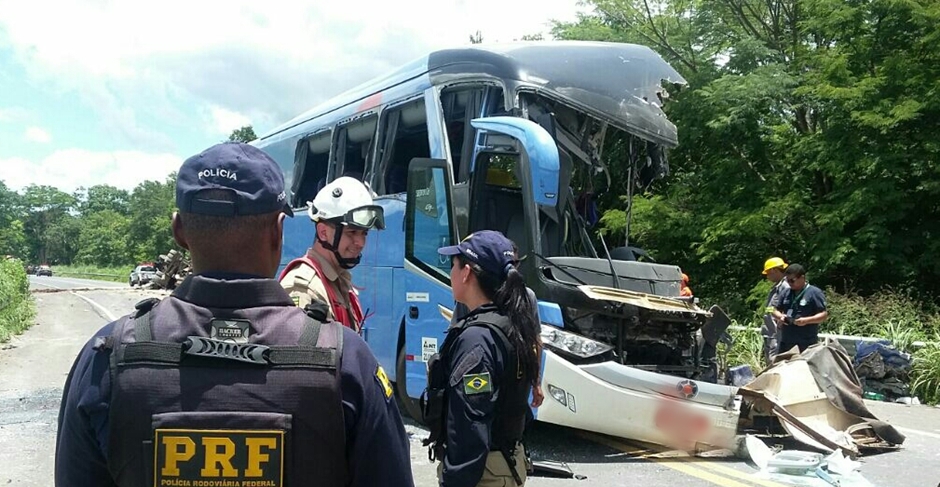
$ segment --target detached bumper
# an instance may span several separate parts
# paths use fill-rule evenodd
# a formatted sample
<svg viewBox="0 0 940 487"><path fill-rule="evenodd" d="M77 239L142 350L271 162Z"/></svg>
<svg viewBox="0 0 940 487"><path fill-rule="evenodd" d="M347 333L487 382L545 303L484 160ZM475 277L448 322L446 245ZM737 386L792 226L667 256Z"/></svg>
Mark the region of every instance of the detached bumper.
<svg viewBox="0 0 940 487"><path fill-rule="evenodd" d="M688 451L698 450L701 446L732 447L737 429L741 401L736 388L689 380L641 370L610 362L581 366L576 366L553 352L545 349L542 384L545 400L537 412L537 420L620 437L654 443Z"/></svg>

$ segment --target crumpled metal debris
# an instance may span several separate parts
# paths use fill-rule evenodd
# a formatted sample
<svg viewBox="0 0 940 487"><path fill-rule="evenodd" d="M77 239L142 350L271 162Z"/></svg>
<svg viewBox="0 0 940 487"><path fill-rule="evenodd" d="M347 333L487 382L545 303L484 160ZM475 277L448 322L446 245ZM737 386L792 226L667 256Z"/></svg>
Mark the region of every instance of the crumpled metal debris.
<svg viewBox="0 0 940 487"><path fill-rule="evenodd" d="M747 416L742 418L745 423L759 421L761 417L773 417L793 438L813 448L828 452L841 450L846 456L855 457L862 451L897 449L905 437L888 424L875 418L863 402L861 385L845 350L836 342L827 342L809 348L801 354L793 352L778 355L775 364L763 372L752 382L738 390L746 402Z"/></svg>

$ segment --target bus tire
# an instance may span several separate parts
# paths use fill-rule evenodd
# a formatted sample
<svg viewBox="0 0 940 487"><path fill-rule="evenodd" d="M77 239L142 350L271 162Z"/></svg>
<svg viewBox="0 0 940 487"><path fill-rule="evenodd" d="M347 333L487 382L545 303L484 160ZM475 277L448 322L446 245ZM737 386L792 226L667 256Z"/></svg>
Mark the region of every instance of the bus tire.
<svg viewBox="0 0 940 487"><path fill-rule="evenodd" d="M405 366L405 356L404 345L398 351L396 365L396 389L401 403L406 413L419 424L423 424L423 419L419 401L410 397L407 392Z"/></svg>

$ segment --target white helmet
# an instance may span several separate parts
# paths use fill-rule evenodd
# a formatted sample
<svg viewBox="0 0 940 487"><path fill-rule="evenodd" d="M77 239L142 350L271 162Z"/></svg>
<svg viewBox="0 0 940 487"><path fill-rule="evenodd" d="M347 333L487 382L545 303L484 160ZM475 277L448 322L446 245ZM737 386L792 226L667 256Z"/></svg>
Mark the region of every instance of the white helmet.
<svg viewBox="0 0 940 487"><path fill-rule="evenodd" d="M308 206L308 216L315 222L323 221L367 229L375 228L380 230L384 229L384 212L382 207L374 204L373 198L374 194L365 183L351 177L340 177L323 187Z"/></svg>

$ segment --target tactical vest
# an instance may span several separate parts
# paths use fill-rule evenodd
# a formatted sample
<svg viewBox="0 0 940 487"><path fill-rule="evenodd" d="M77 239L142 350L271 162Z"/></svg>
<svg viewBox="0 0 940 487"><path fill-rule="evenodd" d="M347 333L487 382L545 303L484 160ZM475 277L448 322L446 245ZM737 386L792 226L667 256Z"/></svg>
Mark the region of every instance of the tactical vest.
<svg viewBox="0 0 940 487"><path fill-rule="evenodd" d="M328 281L319 263L314 259L304 255L289 262L278 278L278 281L282 281L289 272L300 265L307 265L311 267L315 270L325 289L334 318L343 325L361 334L361 326L364 319L364 314L362 310L358 295L354 289L350 289L347 297L349 305L348 311L342 301L338 299L337 292L331 282Z"/></svg>
<svg viewBox="0 0 940 487"><path fill-rule="evenodd" d="M118 486L191 486L292 487L304 485L344 486L347 476L345 430L338 373L342 352L342 330L337 323L320 323L288 307L251 310L215 310L210 329L206 330L206 310L178 300L154 306L156 299L139 303L137 313L117 323L108 343L111 348L111 393L108 467ZM250 336L251 320L262 315L266 323L275 323Z"/></svg>
<svg viewBox="0 0 940 487"><path fill-rule="evenodd" d="M429 438L423 442L428 447L430 460L442 460L447 441L446 434L447 391L449 378L452 371L450 354L458 336L470 326L484 326L490 329L504 354L505 367L500 382L491 431L491 447L506 454L511 452L517 443L522 439L525 423L531 379L522 368L517 351L509 337L517 333L508 318L494 311L468 315L461 323L450 329L440 352L429 359L428 386L422 398L423 420L430 430Z"/></svg>

